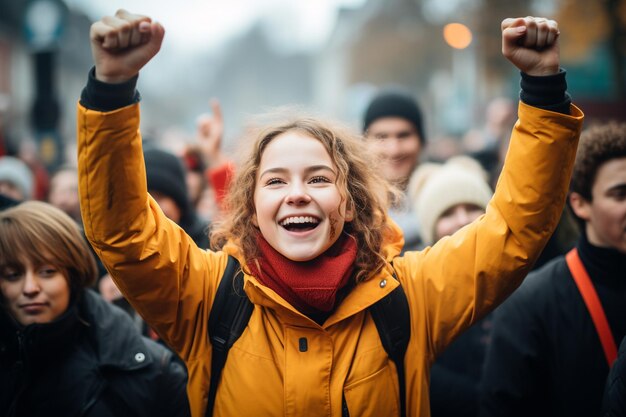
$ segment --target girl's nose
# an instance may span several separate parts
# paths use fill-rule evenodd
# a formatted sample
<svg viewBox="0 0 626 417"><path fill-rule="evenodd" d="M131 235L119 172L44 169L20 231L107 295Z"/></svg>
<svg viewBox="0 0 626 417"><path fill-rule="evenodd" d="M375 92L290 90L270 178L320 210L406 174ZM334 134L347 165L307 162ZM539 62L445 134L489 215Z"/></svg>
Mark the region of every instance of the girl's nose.
<svg viewBox="0 0 626 417"><path fill-rule="evenodd" d="M285 198L285 201L290 204L294 204L298 205L310 203L311 198L302 185L298 184L293 184L289 189L287 194Z"/></svg>
<svg viewBox="0 0 626 417"><path fill-rule="evenodd" d="M23 290L23 293L27 295L32 295L37 294L41 290L38 279L33 271L27 270L25 273L25 278Z"/></svg>

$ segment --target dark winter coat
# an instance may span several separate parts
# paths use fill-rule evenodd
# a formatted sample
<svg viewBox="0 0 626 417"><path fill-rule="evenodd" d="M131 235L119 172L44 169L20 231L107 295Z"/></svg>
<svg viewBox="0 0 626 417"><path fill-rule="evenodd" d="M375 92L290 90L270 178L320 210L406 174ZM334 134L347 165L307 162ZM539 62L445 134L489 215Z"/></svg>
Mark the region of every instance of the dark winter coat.
<svg viewBox="0 0 626 417"><path fill-rule="evenodd" d="M617 359L610 371L605 390L602 417L626 417L626 336L621 343Z"/></svg>
<svg viewBox="0 0 626 417"><path fill-rule="evenodd" d="M478 415L480 385L485 355L490 337L493 313L490 313L459 336L437 359L431 368L430 385L431 417L474 417Z"/></svg>
<svg viewBox="0 0 626 417"><path fill-rule="evenodd" d="M189 408L185 390L186 376L184 368L174 360L170 351L146 338L141 337L126 313L105 301L93 292L89 290L83 292L80 300L69 308L60 318L50 323L20 326L5 313L0 312L0 416L65 416L107 417L120 416L150 417L161 416L189 416Z"/></svg>

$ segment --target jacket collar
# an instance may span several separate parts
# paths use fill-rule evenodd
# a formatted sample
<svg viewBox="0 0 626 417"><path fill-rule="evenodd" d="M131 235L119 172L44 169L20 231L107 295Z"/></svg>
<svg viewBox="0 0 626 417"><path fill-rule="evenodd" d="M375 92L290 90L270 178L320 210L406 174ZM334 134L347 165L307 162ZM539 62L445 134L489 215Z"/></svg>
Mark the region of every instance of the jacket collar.
<svg viewBox="0 0 626 417"><path fill-rule="evenodd" d="M46 365L53 357L57 360L72 350L72 346L79 338L86 327L80 321L76 304L72 304L61 316L49 323L36 323L25 326L21 325L16 321L4 310L0 316L0 353L14 357L14 355L23 355L30 365Z"/></svg>
<svg viewBox="0 0 626 417"><path fill-rule="evenodd" d="M592 280L612 286L623 287L625 284L623 277L626 270L626 254L620 252L613 248L599 247L594 245L589 242L586 232L583 231L577 244L579 255Z"/></svg>

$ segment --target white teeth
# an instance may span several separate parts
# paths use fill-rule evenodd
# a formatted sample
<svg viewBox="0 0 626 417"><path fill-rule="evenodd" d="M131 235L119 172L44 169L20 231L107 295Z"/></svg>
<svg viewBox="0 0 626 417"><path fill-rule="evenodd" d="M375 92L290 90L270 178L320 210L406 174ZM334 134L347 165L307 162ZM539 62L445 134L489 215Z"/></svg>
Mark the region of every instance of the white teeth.
<svg viewBox="0 0 626 417"><path fill-rule="evenodd" d="M287 218L280 222L280 226L285 226L291 224L313 223L316 224L320 221L310 216L299 216L297 217L291 217Z"/></svg>

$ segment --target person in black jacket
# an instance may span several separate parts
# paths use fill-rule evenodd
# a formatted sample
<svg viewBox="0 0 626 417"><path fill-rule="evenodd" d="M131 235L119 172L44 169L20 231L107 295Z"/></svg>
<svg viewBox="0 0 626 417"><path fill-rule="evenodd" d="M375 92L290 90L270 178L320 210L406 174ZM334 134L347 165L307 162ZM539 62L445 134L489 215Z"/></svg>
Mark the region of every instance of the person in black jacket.
<svg viewBox="0 0 626 417"><path fill-rule="evenodd" d="M141 336L126 313L105 301L88 288L97 277L95 261L75 222L60 210L46 203L30 201L0 212L0 416L75 416L98 417L129 416L173 416L184 417L190 414L186 391L186 374L184 368L175 361L171 352L158 344Z"/></svg>
<svg viewBox="0 0 626 417"><path fill-rule="evenodd" d="M591 417L600 415L603 391L611 363L615 358L616 345L626 334L626 124L610 123L583 131L572 177L569 200L571 208L583 226L576 250L551 261L528 277L520 288L496 311L491 344L487 354L481 398L481 416L580 416ZM598 331L574 278L576 268L570 266L571 260L579 258L592 283L591 287L597 295L608 326L608 332ZM601 341L600 334L604 334L605 345Z"/></svg>
<svg viewBox="0 0 626 417"><path fill-rule="evenodd" d="M376 94L369 103L363 116L363 136L368 147L380 161L380 168L383 176L406 194L409 179L418 167L422 152L426 145L426 137L421 108L415 98L407 91L394 87L383 89ZM394 220L403 231L405 242L404 250L416 250L422 246L420 230L415 209L407 198L403 198L394 203L389 212L390 217Z"/></svg>

